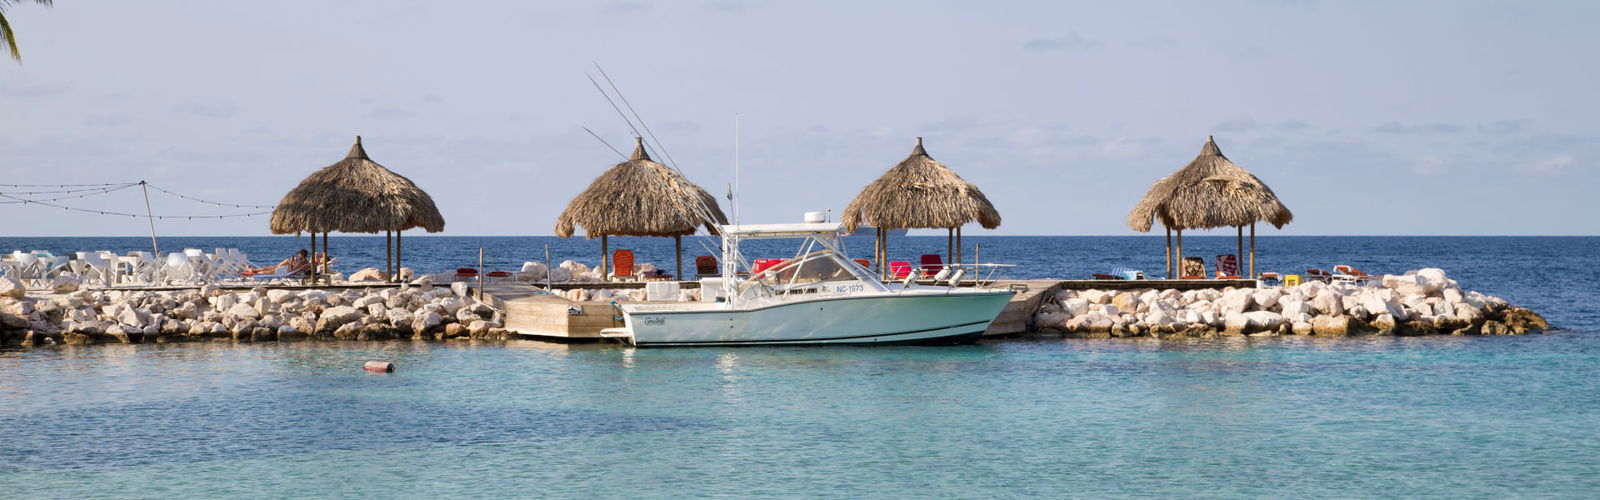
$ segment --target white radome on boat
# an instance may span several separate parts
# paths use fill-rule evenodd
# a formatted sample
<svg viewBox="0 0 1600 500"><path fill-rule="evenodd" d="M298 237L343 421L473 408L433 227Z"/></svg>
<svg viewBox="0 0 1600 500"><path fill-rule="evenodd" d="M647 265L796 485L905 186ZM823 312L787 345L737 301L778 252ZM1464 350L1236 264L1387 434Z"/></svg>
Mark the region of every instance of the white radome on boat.
<svg viewBox="0 0 1600 500"><path fill-rule="evenodd" d="M741 224L721 226L722 244L721 277L702 280L702 294L708 301L685 303L652 303L620 305L625 327L609 329L603 335L623 339L639 346L780 345L823 344L954 344L975 342L1015 294L1011 290L955 287L964 272L940 273L946 284L884 283L871 271L845 256L841 242L842 224L825 222L821 212L808 212L803 223L775 224ZM760 239L800 239L799 251L791 258L758 271L740 251L741 242Z"/></svg>

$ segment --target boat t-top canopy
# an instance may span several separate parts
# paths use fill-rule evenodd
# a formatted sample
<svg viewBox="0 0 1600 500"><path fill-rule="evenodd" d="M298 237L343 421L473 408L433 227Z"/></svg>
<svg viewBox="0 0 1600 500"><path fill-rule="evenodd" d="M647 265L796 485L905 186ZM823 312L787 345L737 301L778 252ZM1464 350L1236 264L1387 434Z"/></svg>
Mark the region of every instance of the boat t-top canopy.
<svg viewBox="0 0 1600 500"><path fill-rule="evenodd" d="M721 226L723 233L730 236L737 236L741 238L794 238L818 236L835 237L844 232L843 226L838 223L788 223L784 224L760 224L726 225Z"/></svg>

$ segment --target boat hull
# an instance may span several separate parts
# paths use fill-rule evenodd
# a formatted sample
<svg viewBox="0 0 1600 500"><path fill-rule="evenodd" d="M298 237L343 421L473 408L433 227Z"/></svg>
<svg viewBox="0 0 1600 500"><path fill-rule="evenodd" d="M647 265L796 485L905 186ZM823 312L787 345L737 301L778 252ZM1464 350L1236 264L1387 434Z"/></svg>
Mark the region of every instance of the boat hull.
<svg viewBox="0 0 1600 500"><path fill-rule="evenodd" d="M1012 292L962 290L938 293L891 293L803 299L750 309L712 308L684 310L623 306L624 320L636 346L653 346L860 344L954 344L975 342L1010 300Z"/></svg>

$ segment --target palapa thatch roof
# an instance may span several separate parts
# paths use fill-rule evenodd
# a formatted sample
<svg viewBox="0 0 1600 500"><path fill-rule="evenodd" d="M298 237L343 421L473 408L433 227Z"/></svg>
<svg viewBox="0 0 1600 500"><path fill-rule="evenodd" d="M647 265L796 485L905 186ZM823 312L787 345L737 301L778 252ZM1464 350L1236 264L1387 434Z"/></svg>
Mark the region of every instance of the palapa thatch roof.
<svg viewBox="0 0 1600 500"><path fill-rule="evenodd" d="M1138 232L1148 232L1157 218L1167 228L1180 230L1240 226L1262 221L1279 228L1293 220L1293 214L1260 179L1228 160L1211 137L1207 142L1197 158L1170 176L1158 180L1129 214L1128 225Z"/></svg>
<svg viewBox="0 0 1600 500"><path fill-rule="evenodd" d="M848 205L841 217L847 231L853 231L865 224L888 230L914 228L955 228L976 220L986 229L993 229L1001 225L1001 216L980 189L928 155L922 146L922 138L918 136L916 145L910 155L860 192Z"/></svg>
<svg viewBox="0 0 1600 500"><path fill-rule="evenodd" d="M358 136L346 158L311 174L287 194L273 211L270 226L274 234L303 232L342 232L373 233L393 230L399 231L420 227L431 233L444 230L445 221L430 196L405 177L388 170L368 157Z"/></svg>
<svg viewBox="0 0 1600 500"><path fill-rule="evenodd" d="M714 224L727 224L727 219L714 197L673 169L652 160L645 150L641 139L636 139L636 148L631 157L606 171L571 201L556 221L555 234L560 237L572 237L577 226L582 226L587 240L602 236L641 236L664 237L693 235L702 225L714 233ZM705 220L695 203L702 203L716 220Z"/></svg>

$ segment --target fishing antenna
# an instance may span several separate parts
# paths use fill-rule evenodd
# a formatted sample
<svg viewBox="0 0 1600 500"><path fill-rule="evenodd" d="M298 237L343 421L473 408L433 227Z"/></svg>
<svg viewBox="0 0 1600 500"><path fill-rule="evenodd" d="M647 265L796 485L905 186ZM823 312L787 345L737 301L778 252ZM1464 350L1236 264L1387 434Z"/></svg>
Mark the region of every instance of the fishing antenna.
<svg viewBox="0 0 1600 500"><path fill-rule="evenodd" d="M659 140L654 136L653 131L649 128L647 124L631 105L625 96L609 77L598 63L595 63L596 68L617 96L628 110L634 117L649 136L650 140L654 142L657 149L660 149L663 156L675 170L678 170L677 163Z"/></svg>
<svg viewBox="0 0 1600 500"><path fill-rule="evenodd" d="M713 228L713 232L721 233L721 229L717 227L716 218L712 216L711 210L702 199L686 200L680 199L679 201L692 208L701 219ZM634 124L611 97L598 83L593 77L586 74L586 76L635 134L647 147L649 145ZM655 141L657 149L661 150L665 159L672 164L665 165L682 177L687 178L666 152L664 148L660 146L659 141ZM626 99L613 83L612 89L617 93L618 98L627 103ZM640 125L648 131L649 127L639 118ZM602 68L601 72L610 84L609 76L605 76ZM638 114L634 111L634 116L638 119ZM597 70L601 67L596 63ZM652 132L651 139L655 139ZM631 104L629 110L632 111Z"/></svg>
<svg viewBox="0 0 1600 500"><path fill-rule="evenodd" d="M602 138L587 127L581 127L598 141L613 151L626 161L628 157L619 150L611 145Z"/></svg>

